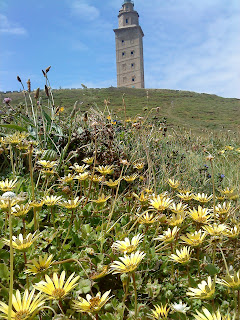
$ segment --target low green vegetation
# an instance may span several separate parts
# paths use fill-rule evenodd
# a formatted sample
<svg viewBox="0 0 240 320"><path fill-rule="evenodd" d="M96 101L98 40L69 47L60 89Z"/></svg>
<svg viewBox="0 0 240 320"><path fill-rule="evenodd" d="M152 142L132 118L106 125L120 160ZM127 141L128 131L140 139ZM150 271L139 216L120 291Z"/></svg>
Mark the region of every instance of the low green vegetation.
<svg viewBox="0 0 240 320"><path fill-rule="evenodd" d="M44 89L48 99L41 99L42 92L26 92L26 102L15 105L15 98L5 100L1 112L0 137L0 317L7 319L48 319L143 320L157 319L224 320L240 319L240 263L239 184L240 139L237 131L206 131L202 134L169 124L169 116L164 113L164 104L150 106L151 91L149 91L148 111L140 110L146 107L146 90L119 90L119 96L98 97L100 106L92 107L95 98L87 105L77 103L67 106L66 100L62 109L58 107L47 77L49 70L45 70L45 76L48 86ZM133 114L130 120L127 109L136 98L135 92L142 93L142 106L137 108L139 115ZM109 100L119 101L119 107L123 106L121 113L117 114ZM83 88L80 93L85 95L97 91ZM121 94L125 91L124 102ZM66 90L55 93L70 92Z"/></svg>

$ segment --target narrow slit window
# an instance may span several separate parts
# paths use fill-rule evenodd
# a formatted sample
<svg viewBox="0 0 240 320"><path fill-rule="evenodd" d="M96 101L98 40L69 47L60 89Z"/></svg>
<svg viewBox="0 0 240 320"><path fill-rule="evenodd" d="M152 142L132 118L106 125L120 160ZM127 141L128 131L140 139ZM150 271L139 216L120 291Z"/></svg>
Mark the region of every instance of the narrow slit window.
<svg viewBox="0 0 240 320"><path fill-rule="evenodd" d="M122 52L122 56L124 57L125 56L125 52Z"/></svg>
<svg viewBox="0 0 240 320"><path fill-rule="evenodd" d="M131 51L131 55L133 56L134 55L134 51Z"/></svg>
<svg viewBox="0 0 240 320"><path fill-rule="evenodd" d="M128 24L128 17L126 20L126 24Z"/></svg>

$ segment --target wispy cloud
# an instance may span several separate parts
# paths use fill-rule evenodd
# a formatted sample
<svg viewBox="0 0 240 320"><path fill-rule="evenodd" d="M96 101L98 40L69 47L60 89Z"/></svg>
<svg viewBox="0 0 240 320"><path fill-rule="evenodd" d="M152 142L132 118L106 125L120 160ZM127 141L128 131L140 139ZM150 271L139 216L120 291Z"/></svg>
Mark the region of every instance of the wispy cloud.
<svg viewBox="0 0 240 320"><path fill-rule="evenodd" d="M74 15L76 15L81 18L85 20L92 21L99 17L100 13L100 12L97 7L96 7L85 0L74 0L69 3L70 5L71 13Z"/></svg>
<svg viewBox="0 0 240 320"><path fill-rule="evenodd" d="M10 22L6 15L0 14L0 33L5 34L21 35L25 35L27 34L27 30L24 28L20 26L16 23Z"/></svg>

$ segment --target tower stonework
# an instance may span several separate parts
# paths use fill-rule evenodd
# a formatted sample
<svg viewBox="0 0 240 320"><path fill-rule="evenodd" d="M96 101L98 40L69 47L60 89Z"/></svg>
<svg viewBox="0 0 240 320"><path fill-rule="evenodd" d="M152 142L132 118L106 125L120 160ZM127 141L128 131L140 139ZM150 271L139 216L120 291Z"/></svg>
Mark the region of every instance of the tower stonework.
<svg viewBox="0 0 240 320"><path fill-rule="evenodd" d="M144 35L142 29L139 25L139 16L138 12L134 10L134 5L133 1L129 0L125 0L119 12L118 19L118 29L114 29L115 34L116 46L116 54L117 76L117 87L144 88L144 74L143 51L143 41L142 39Z"/></svg>

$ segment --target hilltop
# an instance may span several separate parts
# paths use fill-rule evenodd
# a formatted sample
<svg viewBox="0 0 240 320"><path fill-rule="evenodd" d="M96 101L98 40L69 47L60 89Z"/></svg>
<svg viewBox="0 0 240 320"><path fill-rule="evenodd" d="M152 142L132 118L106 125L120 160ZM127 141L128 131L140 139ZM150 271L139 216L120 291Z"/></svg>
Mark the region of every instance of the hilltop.
<svg viewBox="0 0 240 320"><path fill-rule="evenodd" d="M53 90L55 105L65 106L66 113L71 109L77 100L81 111L85 112L92 106L104 109L104 99L109 101L109 108L117 115L123 114L123 103L122 99L123 95L126 103L127 116L133 117L138 114L142 115L152 108L160 108L160 115L167 118L168 124L174 127L182 127L196 131L209 130L239 130L240 106L240 100L235 98L223 98L215 95L209 94L175 90L159 89L141 89L119 88L110 87L101 89L65 89ZM24 102L24 97L22 92L9 92L7 93L0 93L2 101L6 97L11 97L13 106ZM44 91L40 91L44 104L47 100ZM35 94L31 93L32 97Z"/></svg>

